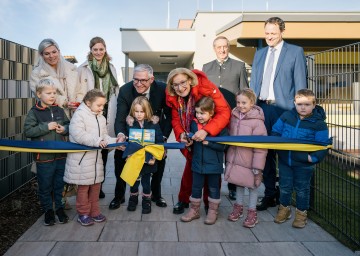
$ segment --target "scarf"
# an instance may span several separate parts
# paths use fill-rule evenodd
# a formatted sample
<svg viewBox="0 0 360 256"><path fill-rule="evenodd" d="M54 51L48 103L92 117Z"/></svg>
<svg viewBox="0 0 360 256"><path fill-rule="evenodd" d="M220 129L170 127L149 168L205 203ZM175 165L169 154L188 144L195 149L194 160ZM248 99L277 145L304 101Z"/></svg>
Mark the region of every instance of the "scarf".
<svg viewBox="0 0 360 256"><path fill-rule="evenodd" d="M189 133L190 131L190 126L191 122L194 118L195 114L195 102L194 98L190 93L187 103L183 97L178 96L178 101L179 105L178 110L179 115L181 124L185 132Z"/></svg>
<svg viewBox="0 0 360 256"><path fill-rule="evenodd" d="M93 61L89 61L89 65L93 73L94 77L95 83L94 87L97 89L100 89L100 78L102 81L102 90L106 97L108 101L111 95L115 93L115 89L118 85L116 80L111 71L110 67L110 63L104 58L100 64L100 66L97 61L94 57L92 60Z"/></svg>

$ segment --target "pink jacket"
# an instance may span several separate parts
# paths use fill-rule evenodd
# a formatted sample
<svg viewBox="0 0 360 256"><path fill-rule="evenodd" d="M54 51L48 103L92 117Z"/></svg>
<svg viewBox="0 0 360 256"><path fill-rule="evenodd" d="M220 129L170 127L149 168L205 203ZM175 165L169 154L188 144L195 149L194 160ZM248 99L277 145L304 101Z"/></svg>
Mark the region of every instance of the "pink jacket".
<svg viewBox="0 0 360 256"><path fill-rule="evenodd" d="M240 173L247 173L252 172L252 169L263 170L267 154L267 149L261 149L242 147L234 146L230 146L226 155L226 161L225 180L228 180L231 175L231 183L238 184L249 183L253 184L253 181L243 180L250 176L240 175ZM230 135L260 135L267 136L267 132L264 123L264 117L263 110L259 107L255 105L241 120L240 113L235 107L232 111L231 122L230 120L229 131ZM249 178L253 178L253 176Z"/></svg>

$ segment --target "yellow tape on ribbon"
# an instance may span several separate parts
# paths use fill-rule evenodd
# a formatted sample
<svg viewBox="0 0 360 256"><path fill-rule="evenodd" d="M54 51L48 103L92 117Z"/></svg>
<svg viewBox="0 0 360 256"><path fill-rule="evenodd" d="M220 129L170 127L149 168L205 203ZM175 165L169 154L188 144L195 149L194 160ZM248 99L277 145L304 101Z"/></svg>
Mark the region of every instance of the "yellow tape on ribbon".
<svg viewBox="0 0 360 256"><path fill-rule="evenodd" d="M133 186L139 176L145 161L145 152L149 152L151 154L156 158L154 159L160 160L162 159L165 151L164 146L162 145L150 144L152 145L147 145L139 150L137 151L128 158L120 176L123 180L131 186Z"/></svg>

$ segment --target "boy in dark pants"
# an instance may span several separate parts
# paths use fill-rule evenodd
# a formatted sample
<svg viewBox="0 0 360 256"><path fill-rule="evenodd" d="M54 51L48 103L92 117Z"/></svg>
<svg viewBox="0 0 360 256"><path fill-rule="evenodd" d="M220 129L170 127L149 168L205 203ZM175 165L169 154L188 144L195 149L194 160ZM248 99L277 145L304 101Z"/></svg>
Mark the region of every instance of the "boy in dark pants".
<svg viewBox="0 0 360 256"><path fill-rule="evenodd" d="M56 87L54 83L51 79L42 79L36 86L36 94L39 100L32 108L29 112L25 120L24 127L25 136L34 141L65 141L65 137L68 133L69 121L63 109L59 107L55 104L57 93ZM56 214L60 223L66 223L69 219L65 213L62 202L62 194L65 184L63 180L66 158L66 153L34 153L34 159L37 169L38 190L39 198L42 208L45 213L45 218L44 225L55 225L55 215L53 207L53 199L54 199Z"/></svg>
<svg viewBox="0 0 360 256"><path fill-rule="evenodd" d="M327 155L327 150L322 150L313 152L293 151L288 151L282 150L278 152L279 164L279 170L280 204L277 215L274 220L277 223L282 223L291 218L291 210L290 208L293 189L296 193L296 211L294 220L292 226L296 228L304 228L307 222L307 210L309 209L310 193L310 181L313 174L315 164L320 162ZM326 116L322 107L317 105L314 93L310 90L306 89L300 89L295 96L295 108L289 111L284 112L272 128L272 135L288 138L298 139L329 143L329 135L328 128L325 122Z"/></svg>

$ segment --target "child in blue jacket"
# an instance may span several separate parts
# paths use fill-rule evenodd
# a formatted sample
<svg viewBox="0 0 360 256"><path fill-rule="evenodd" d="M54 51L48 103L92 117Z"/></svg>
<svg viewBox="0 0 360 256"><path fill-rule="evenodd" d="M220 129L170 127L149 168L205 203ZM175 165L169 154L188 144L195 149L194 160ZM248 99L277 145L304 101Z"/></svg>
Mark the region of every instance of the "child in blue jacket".
<svg viewBox="0 0 360 256"><path fill-rule="evenodd" d="M204 222L206 224L211 225L215 223L217 219L218 209L220 202L220 182L223 171L224 155L225 145L205 140L201 142L193 141L193 148L192 173L193 177L192 184L192 193L190 199L190 209L186 214L181 217L181 221L188 222L201 217L199 211L201 202L202 192L206 178L207 180L209 191L209 207L206 218ZM191 122L190 129L191 133L195 133L199 130L203 129L207 124L214 114L215 104L211 97L202 97L195 105L196 118ZM227 136L228 132L225 127L217 136Z"/></svg>
<svg viewBox="0 0 360 256"><path fill-rule="evenodd" d="M327 150L322 150L313 152L295 151L281 150L277 152L278 154L279 179L280 195L280 204L277 215L273 221L277 223L282 223L291 218L291 210L290 208L293 189L296 193L296 211L294 220L292 226L296 228L304 228L307 222L307 211L309 207L310 195L310 181L313 174L315 164L320 162L327 155ZM316 105L316 99L314 93L308 89L300 89L295 96L295 108L283 113L274 125L272 129L272 135L287 138L307 140L317 142L322 142L329 143L329 135L328 128L325 122L326 116L324 110L321 106Z"/></svg>

